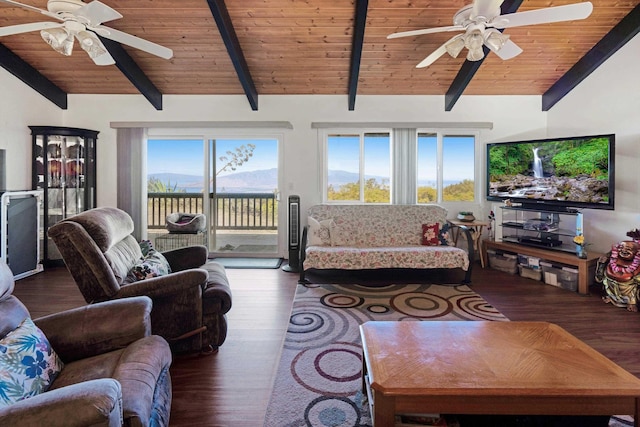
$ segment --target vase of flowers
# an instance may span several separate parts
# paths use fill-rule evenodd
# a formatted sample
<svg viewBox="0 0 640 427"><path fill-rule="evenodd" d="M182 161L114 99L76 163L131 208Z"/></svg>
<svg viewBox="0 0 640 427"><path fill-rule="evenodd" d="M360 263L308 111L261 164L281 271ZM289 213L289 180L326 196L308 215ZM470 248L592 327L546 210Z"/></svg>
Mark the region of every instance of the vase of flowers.
<svg viewBox="0 0 640 427"><path fill-rule="evenodd" d="M590 245L586 243L583 235L579 233L579 235L574 236L573 241L576 245L576 253L578 257L578 258L585 259L588 257L587 248Z"/></svg>

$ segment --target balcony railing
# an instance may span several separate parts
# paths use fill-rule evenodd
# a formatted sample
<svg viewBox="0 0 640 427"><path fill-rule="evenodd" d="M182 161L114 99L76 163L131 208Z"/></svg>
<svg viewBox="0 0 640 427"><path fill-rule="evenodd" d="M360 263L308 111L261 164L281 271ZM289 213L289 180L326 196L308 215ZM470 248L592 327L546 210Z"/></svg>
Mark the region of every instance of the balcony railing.
<svg viewBox="0 0 640 427"><path fill-rule="evenodd" d="M219 193L209 195L212 206L211 212L215 215L214 227L218 230L277 230L277 205L274 193ZM204 213L202 193L148 193L148 229L165 229L167 215L177 212L186 213Z"/></svg>

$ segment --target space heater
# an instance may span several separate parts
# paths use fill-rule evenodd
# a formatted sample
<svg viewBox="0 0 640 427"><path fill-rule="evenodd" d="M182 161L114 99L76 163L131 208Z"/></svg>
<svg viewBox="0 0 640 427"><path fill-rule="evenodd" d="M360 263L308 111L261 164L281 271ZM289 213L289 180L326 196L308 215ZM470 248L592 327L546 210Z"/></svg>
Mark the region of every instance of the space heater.
<svg viewBox="0 0 640 427"><path fill-rule="evenodd" d="M282 269L287 272L298 272L300 267L299 263L300 237L300 197L296 195L293 195L288 197L288 249L289 253L288 258L288 264L283 265Z"/></svg>

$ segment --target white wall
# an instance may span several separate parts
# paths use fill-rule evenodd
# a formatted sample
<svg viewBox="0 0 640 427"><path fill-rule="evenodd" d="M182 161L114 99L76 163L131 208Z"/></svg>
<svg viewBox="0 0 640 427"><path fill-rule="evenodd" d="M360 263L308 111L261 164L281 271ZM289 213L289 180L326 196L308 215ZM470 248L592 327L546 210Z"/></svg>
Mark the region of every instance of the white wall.
<svg viewBox="0 0 640 427"><path fill-rule="evenodd" d="M11 190L15 191L30 190L32 185L31 136L29 125L50 125L55 126L61 123L63 115L63 111L2 68L0 68L0 88L2 95L0 103L0 149L6 149L6 188L0 188L0 190Z"/></svg>
<svg viewBox="0 0 640 427"><path fill-rule="evenodd" d="M619 241L628 239L625 233L640 226L640 84L638 80L638 71L640 63L640 36L636 36L548 112L548 134L555 136L603 134L616 133L616 164L615 211L585 210L585 238L593 243L593 250L605 252L611 249L611 245Z"/></svg>

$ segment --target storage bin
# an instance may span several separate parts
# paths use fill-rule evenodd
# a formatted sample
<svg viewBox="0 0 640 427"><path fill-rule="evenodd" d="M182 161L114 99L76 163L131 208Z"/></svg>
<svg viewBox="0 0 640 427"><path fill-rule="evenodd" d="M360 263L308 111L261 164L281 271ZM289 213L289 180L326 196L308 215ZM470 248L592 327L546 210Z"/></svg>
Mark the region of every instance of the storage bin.
<svg viewBox="0 0 640 427"><path fill-rule="evenodd" d="M522 265L518 265L519 273L521 277L532 279L540 281L542 280L542 270L538 268L537 269Z"/></svg>
<svg viewBox="0 0 640 427"><path fill-rule="evenodd" d="M539 269L540 267L540 258L521 254L518 254L518 264L521 265L531 268L535 269Z"/></svg>
<svg viewBox="0 0 640 427"><path fill-rule="evenodd" d="M560 265L555 265L545 262L541 262L540 264L542 268L544 281L547 284L563 288L574 292L577 291L578 283L578 269Z"/></svg>
<svg viewBox="0 0 640 427"><path fill-rule="evenodd" d="M511 274L518 274L517 261L517 255L504 253L506 254L497 253L493 251L487 251L489 260L489 266L494 269L505 272Z"/></svg>

